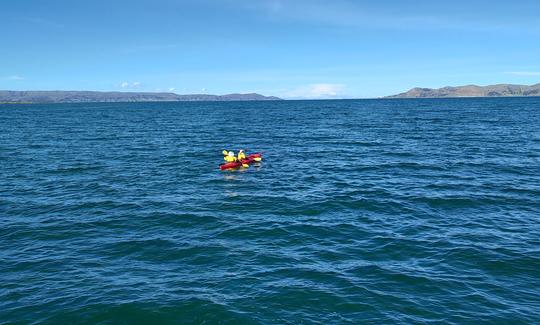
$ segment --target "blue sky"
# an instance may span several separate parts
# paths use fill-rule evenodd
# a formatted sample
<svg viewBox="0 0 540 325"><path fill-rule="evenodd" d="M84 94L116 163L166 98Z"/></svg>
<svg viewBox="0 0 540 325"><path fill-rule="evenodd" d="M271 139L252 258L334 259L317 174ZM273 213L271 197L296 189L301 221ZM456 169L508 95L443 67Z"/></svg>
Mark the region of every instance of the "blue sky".
<svg viewBox="0 0 540 325"><path fill-rule="evenodd" d="M437 1L267 0L204 0L192 1L170 0L107 0L47 0L8 0L0 2L0 90L57 90L172 91L179 93L207 93L256 92L288 98L330 98L375 97L401 92L416 86L439 87L448 85L509 83L532 84L540 82L540 1Z"/></svg>

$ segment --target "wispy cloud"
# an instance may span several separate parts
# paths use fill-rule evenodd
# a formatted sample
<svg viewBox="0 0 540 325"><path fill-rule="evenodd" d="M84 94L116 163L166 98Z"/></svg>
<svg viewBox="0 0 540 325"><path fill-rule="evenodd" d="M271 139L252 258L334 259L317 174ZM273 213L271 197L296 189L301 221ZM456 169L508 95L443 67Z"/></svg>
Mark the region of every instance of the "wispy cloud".
<svg viewBox="0 0 540 325"><path fill-rule="evenodd" d="M178 44L171 43L169 44L143 44L135 46L131 46L120 50L122 53L131 54L135 53L144 52L161 51L172 50L180 47L182 45Z"/></svg>
<svg viewBox="0 0 540 325"><path fill-rule="evenodd" d="M127 89L133 89L140 88L142 84L140 83L142 82L137 81L131 82L125 81L119 84L120 88Z"/></svg>
<svg viewBox="0 0 540 325"><path fill-rule="evenodd" d="M50 20L38 17L25 17L21 19L26 22L34 24L48 27L59 28L64 28L65 26L64 24L60 23Z"/></svg>
<svg viewBox="0 0 540 325"><path fill-rule="evenodd" d="M344 93L346 86L342 84L322 83L315 84L311 84L299 87L295 89L289 91L285 91L280 95L285 98L298 99L330 99L341 98L346 97Z"/></svg>
<svg viewBox="0 0 540 325"><path fill-rule="evenodd" d="M540 71L511 71L509 72L505 72L505 74L516 76L540 76Z"/></svg>
<svg viewBox="0 0 540 325"><path fill-rule="evenodd" d="M339 26L349 28L366 28L410 30L427 29L482 31L493 31L522 29L527 26L527 31L538 32L538 28L535 20L525 16L518 21L509 17L501 16L496 10L484 10L481 15L464 12L446 4L433 6L427 1L420 1L418 6L425 8L419 11L416 6L396 6L401 9L398 13L394 10L395 6L388 6L369 1L336 0L332 1L320 0L299 0L295 1L275 0L253 0L249 2L242 2L244 8L260 13L271 19L318 24L330 26ZM228 0L238 5L238 0ZM534 5L531 10L536 9L538 5Z"/></svg>
<svg viewBox="0 0 540 325"><path fill-rule="evenodd" d="M25 78L21 76L17 75L13 75L11 76L5 77L5 79L12 80L24 80Z"/></svg>

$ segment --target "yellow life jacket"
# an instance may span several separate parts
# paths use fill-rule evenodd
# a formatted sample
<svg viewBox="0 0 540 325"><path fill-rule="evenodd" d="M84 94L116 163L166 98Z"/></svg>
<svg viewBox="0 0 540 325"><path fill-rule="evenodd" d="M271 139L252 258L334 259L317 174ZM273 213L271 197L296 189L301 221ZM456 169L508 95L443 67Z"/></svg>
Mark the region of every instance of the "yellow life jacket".
<svg viewBox="0 0 540 325"><path fill-rule="evenodd" d="M244 152L240 153L238 155L238 160L241 160L246 158L246 156Z"/></svg>
<svg viewBox="0 0 540 325"><path fill-rule="evenodd" d="M236 161L236 157L232 156L225 156L224 159L226 162L234 162Z"/></svg>

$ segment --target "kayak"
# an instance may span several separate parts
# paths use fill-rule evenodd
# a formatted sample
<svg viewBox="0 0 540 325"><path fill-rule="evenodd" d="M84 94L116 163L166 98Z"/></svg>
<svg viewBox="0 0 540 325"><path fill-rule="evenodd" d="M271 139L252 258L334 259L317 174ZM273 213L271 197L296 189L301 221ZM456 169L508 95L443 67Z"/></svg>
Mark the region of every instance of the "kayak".
<svg viewBox="0 0 540 325"><path fill-rule="evenodd" d="M255 162L260 162L262 159L262 154L260 153L254 153L246 157L246 159L242 159L241 161L225 163L221 165L220 164L220 169L223 170L234 169L239 168L243 166L243 164L251 164Z"/></svg>
<svg viewBox="0 0 540 325"><path fill-rule="evenodd" d="M234 169L239 168L243 166L243 164L251 164L255 162L260 162L262 159L262 154L260 153L254 153L246 157L246 159L242 159L241 161L225 163L220 165L220 169L223 170Z"/></svg>

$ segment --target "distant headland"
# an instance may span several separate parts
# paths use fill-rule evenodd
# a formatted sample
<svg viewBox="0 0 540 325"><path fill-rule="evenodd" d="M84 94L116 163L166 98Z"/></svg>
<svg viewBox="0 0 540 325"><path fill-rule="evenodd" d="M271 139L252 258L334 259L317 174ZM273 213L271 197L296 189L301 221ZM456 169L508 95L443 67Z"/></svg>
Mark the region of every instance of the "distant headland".
<svg viewBox="0 0 540 325"><path fill-rule="evenodd" d="M414 88L406 92L395 95L384 97L387 98L434 98L457 97L499 97L540 96L540 84L530 86L524 85L499 84L497 85L481 86L473 85L450 87L446 87L437 89L425 88Z"/></svg>
<svg viewBox="0 0 540 325"><path fill-rule="evenodd" d="M271 96L264 96L256 93L219 95L199 94L181 95L168 92L110 92L88 91L0 91L0 103L77 103L100 102L167 102L190 101L258 101L281 100L280 98Z"/></svg>

